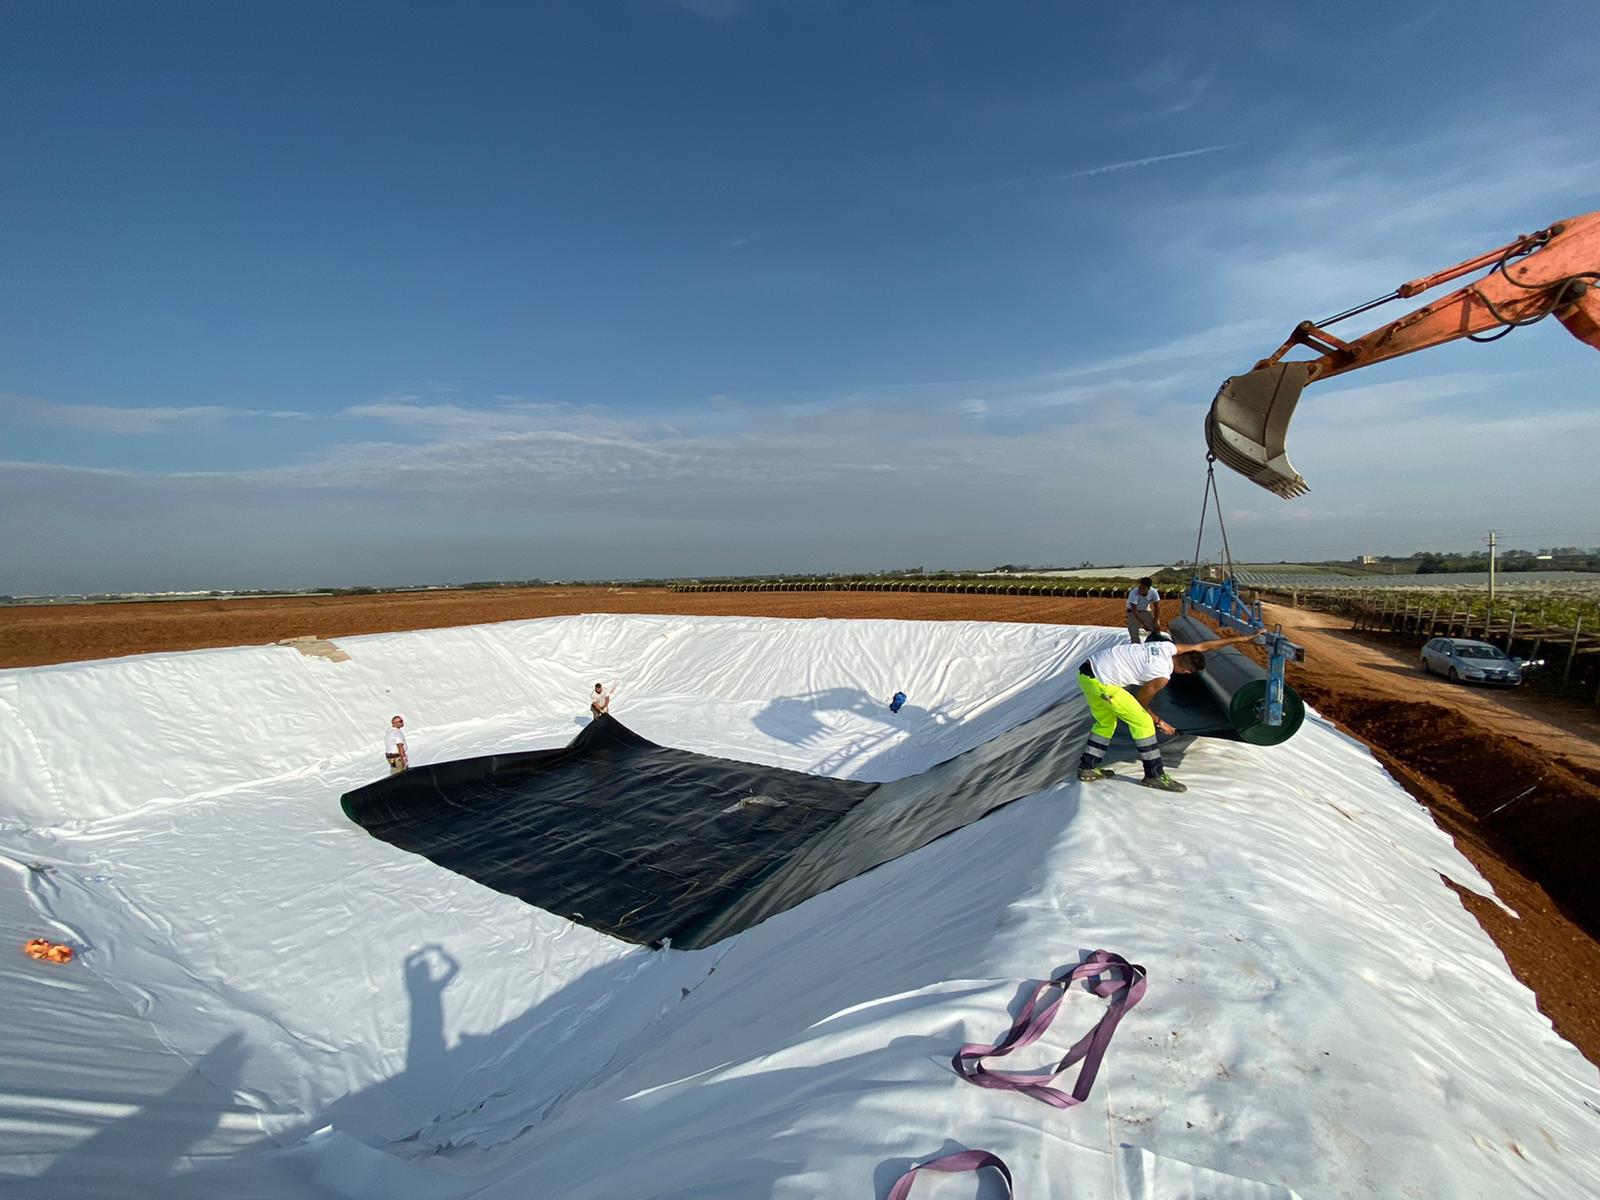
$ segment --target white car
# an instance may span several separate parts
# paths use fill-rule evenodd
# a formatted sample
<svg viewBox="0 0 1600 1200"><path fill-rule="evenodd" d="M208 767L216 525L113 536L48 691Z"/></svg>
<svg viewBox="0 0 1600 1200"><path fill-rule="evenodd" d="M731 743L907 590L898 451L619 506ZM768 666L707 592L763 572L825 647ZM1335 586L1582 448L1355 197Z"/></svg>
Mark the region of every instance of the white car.
<svg viewBox="0 0 1600 1200"><path fill-rule="evenodd" d="M1522 681L1522 663L1489 643L1459 638L1440 637L1428 641L1421 650L1420 663L1424 672L1446 675L1451 681L1466 681L1505 686L1518 686Z"/></svg>

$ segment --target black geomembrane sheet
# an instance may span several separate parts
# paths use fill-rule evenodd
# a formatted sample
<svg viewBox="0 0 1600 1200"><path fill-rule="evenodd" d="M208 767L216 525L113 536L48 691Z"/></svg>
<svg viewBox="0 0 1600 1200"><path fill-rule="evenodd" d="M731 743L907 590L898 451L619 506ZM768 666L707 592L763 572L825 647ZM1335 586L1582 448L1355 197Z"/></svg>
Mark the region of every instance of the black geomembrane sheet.
<svg viewBox="0 0 1600 1200"><path fill-rule="evenodd" d="M628 941L694 947L717 941L980 818L991 810L1072 778L1090 727L1085 706L1074 697L994 739L910 778L877 784L834 779L663 747L642 738L608 715L592 722L567 746L417 766L347 793L341 800L345 813L372 835L530 904ZM1176 680L1158 699L1156 709L1187 735L1231 737L1231 729L1203 689L1178 688ZM1169 763L1178 763L1187 737L1164 747ZM1115 747L1108 761L1131 757Z"/></svg>

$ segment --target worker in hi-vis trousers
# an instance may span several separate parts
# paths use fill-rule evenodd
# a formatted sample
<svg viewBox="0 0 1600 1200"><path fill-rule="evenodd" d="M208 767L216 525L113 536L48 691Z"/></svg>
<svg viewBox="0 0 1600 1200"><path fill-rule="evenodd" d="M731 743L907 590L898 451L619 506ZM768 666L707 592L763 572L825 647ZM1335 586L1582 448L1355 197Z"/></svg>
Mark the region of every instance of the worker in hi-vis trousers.
<svg viewBox="0 0 1600 1200"><path fill-rule="evenodd" d="M1078 778L1086 782L1112 777L1114 773L1101 765L1119 720L1128 726L1144 768L1143 786L1174 792L1187 791L1184 785L1165 773L1156 735L1158 730L1169 735L1178 732L1149 709L1154 697L1167 685L1172 675L1204 671L1206 664L1204 651L1255 639L1253 633L1182 645L1165 640L1113 646L1094 654L1079 666L1078 682L1096 721L1079 764Z"/></svg>

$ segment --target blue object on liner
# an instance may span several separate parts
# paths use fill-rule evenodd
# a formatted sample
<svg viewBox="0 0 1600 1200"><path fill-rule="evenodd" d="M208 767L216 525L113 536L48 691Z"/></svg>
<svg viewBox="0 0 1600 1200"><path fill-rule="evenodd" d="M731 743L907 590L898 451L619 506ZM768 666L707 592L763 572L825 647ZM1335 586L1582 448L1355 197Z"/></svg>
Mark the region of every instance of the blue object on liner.
<svg viewBox="0 0 1600 1200"><path fill-rule="evenodd" d="M889 708L892 713L898 713L905 702L907 698L905 693L897 691L892 698Z"/></svg>

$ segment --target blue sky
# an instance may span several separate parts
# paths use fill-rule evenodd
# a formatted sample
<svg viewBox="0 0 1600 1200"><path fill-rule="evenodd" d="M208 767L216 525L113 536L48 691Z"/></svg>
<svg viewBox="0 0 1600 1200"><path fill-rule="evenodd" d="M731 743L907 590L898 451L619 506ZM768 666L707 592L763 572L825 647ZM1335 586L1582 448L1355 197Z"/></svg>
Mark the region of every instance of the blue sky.
<svg viewBox="0 0 1600 1200"><path fill-rule="evenodd" d="M1343 5L1338 14L1287 4L844 3L821 0L650 0L464 5L24 4L3 0L0 33L10 50L0 92L0 593L376 583L1175 560L1192 552L1204 469L1203 415L1219 382L1273 349L1298 319L1322 317L1561 218L1600 208L1600 136L1591 81L1600 10L1594 3ZM1220 479L1236 556L1268 560L1475 546L1493 525L1510 545L1599 544L1600 360L1551 321L1490 346L1454 345L1314 386L1302 401L1289 445L1313 492L1287 504L1227 473Z"/></svg>

